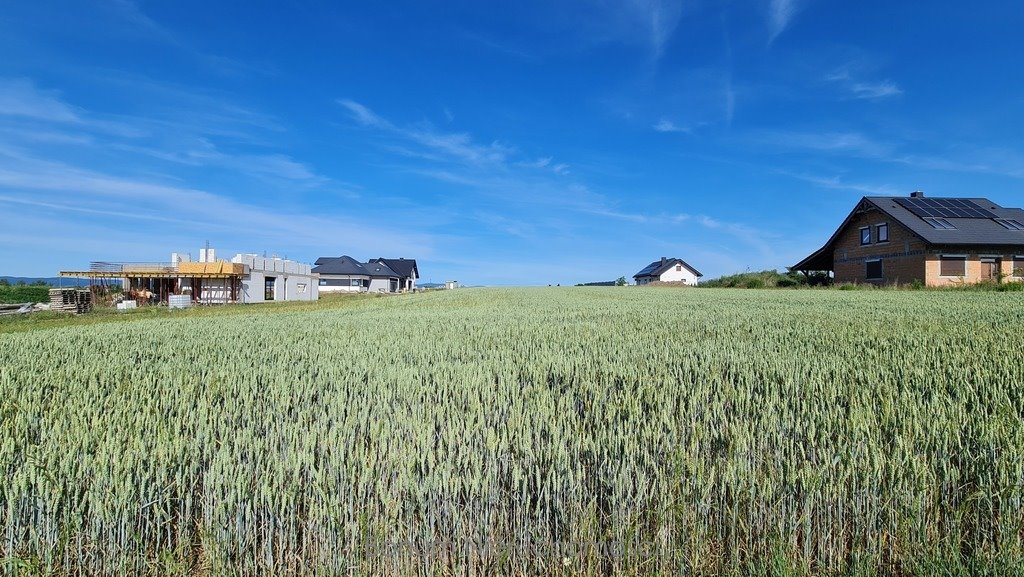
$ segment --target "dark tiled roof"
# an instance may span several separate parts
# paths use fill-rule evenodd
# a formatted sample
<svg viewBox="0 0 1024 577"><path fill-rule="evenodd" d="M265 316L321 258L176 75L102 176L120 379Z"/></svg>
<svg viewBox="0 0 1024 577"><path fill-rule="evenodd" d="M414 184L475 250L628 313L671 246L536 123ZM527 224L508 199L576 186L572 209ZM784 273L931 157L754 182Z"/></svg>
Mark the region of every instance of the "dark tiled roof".
<svg viewBox="0 0 1024 577"><path fill-rule="evenodd" d="M376 259L371 259L369 263L379 262L384 264L402 278L419 278L417 265L415 259L397 258L399 259L385 258L381 257Z"/></svg>
<svg viewBox="0 0 1024 577"><path fill-rule="evenodd" d="M363 265L371 277L383 277L387 278L400 277L400 275L394 271L385 264L380 262L371 261Z"/></svg>
<svg viewBox="0 0 1024 577"><path fill-rule="evenodd" d="M793 266L790 270L833 270L833 243L862 206L867 203L889 216L930 245L958 246L1024 246L1024 231L1010 230L991 218L943 218L955 228L948 230L934 228L922 217L915 214L898 201L908 197L863 197L824 246ZM1004 208L985 198L962 198L934 197L970 202L1002 219L1009 219L1024 223L1024 210L1017 208Z"/></svg>
<svg viewBox="0 0 1024 577"><path fill-rule="evenodd" d="M896 201L896 197L864 197L870 202L919 236L929 244L946 245L1024 245L1024 232L1007 229L991 218L945 218L948 222L954 226L955 230L943 230L934 228L922 218L916 215ZM965 198L960 200L970 201L991 212L999 218L1016 220L1024 224L1024 210L1017 208L1002 208L986 198Z"/></svg>
<svg viewBox="0 0 1024 577"><path fill-rule="evenodd" d="M348 255L334 258L328 257L322 257L316 260L316 265L312 270L313 273L326 275L356 275L369 276L370 274L365 265L357 261Z"/></svg>
<svg viewBox="0 0 1024 577"><path fill-rule="evenodd" d="M665 258L653 262L634 275L633 276L634 279L642 277L652 276L659 277L663 273L678 264L680 264L692 272L698 277L703 277L701 273L681 259L675 258Z"/></svg>

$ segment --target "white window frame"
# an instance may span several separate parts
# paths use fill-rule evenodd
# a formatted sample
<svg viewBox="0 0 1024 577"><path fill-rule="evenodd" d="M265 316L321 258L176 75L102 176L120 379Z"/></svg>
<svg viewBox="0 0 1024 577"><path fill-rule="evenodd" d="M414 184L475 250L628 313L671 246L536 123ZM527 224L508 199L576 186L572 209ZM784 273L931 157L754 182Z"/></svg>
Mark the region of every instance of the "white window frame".
<svg viewBox="0 0 1024 577"><path fill-rule="evenodd" d="M881 263L882 263L883 259L879 258L873 258L871 259L865 259L865 280L884 280L884 268ZM880 270L880 276L876 277L867 277L867 267L868 263L872 263L878 261Z"/></svg>

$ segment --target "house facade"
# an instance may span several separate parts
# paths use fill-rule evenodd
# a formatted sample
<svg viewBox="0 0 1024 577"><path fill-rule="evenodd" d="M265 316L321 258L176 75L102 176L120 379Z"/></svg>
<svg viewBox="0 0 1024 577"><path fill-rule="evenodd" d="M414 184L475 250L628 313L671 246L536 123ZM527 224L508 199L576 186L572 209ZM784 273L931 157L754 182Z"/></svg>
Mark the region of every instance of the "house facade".
<svg viewBox="0 0 1024 577"><path fill-rule="evenodd" d="M379 257L381 258L371 259L368 263L382 263L398 275L399 282L398 291L410 291L415 290L417 280L420 278L416 261L415 259L405 259L404 257L396 259Z"/></svg>
<svg viewBox="0 0 1024 577"><path fill-rule="evenodd" d="M932 198L916 191L908 197L863 197L824 246L789 269L804 272L830 272L837 283L902 284L921 282L930 287L1003 280L1024 280L1024 209L1002 207L984 198Z"/></svg>
<svg viewBox="0 0 1024 577"><path fill-rule="evenodd" d="M652 262L636 274L633 277L637 285L644 285L655 281L668 282L677 282L690 285L695 285L699 282L699 278L704 275L681 259L675 258L662 257L660 260Z"/></svg>
<svg viewBox="0 0 1024 577"><path fill-rule="evenodd" d="M321 292L371 292L392 293L413 290L419 276L415 259L372 259L365 264L347 255L339 257L320 257L316 262L312 272L319 275L319 288ZM394 268L387 263L395 263Z"/></svg>

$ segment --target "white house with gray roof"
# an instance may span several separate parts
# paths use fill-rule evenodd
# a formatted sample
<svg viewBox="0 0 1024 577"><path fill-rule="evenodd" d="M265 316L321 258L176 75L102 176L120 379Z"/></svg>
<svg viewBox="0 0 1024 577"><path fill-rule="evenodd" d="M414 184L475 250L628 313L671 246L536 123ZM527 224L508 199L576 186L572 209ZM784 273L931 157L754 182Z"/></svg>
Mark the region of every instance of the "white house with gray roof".
<svg viewBox="0 0 1024 577"><path fill-rule="evenodd" d="M675 258L662 257L660 260L652 262L636 274L633 277L637 285L644 285L655 281L666 282L676 282L689 285L696 285L703 274L681 259Z"/></svg>
<svg viewBox="0 0 1024 577"><path fill-rule="evenodd" d="M319 292L329 293L334 292L361 292L392 293L413 290L419 276L415 259L373 259L365 263L358 261L350 256L344 255L340 257L320 257L316 262L312 272L319 275Z"/></svg>

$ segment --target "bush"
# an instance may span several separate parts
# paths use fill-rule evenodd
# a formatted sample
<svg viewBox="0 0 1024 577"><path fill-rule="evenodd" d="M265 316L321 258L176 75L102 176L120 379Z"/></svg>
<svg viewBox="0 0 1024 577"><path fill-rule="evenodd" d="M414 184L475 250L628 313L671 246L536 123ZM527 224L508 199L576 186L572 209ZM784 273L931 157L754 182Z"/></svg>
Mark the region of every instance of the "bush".
<svg viewBox="0 0 1024 577"><path fill-rule="evenodd" d="M13 304L31 302L36 303L45 302L49 302L49 287L36 285L32 286L0 286L0 304Z"/></svg>
<svg viewBox="0 0 1024 577"><path fill-rule="evenodd" d="M828 275L815 273L808 275L796 272L781 273L775 270L765 270L754 272L747 272L724 276L700 283L700 286L715 288L789 288L805 286L817 286L829 284L831 279Z"/></svg>

